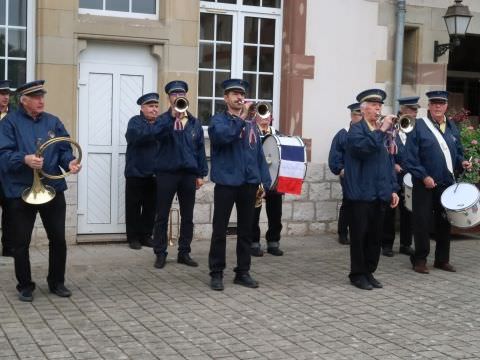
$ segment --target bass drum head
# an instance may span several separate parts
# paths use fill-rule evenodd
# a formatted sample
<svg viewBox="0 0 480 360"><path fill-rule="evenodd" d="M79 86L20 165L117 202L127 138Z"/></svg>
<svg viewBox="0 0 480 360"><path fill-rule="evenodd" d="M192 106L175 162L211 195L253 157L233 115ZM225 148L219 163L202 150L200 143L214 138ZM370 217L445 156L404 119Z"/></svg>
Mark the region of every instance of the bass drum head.
<svg viewBox="0 0 480 360"><path fill-rule="evenodd" d="M479 191L475 185L468 183L460 183L449 186L442 194L441 197L441 203L444 208L455 211L460 211L468 208L475 204L479 199L480 194Z"/></svg>
<svg viewBox="0 0 480 360"><path fill-rule="evenodd" d="M276 185L278 178L279 170L280 166L281 154L280 141L276 135L270 135L266 136L263 142L263 150L269 169L270 176L272 181L271 189Z"/></svg>

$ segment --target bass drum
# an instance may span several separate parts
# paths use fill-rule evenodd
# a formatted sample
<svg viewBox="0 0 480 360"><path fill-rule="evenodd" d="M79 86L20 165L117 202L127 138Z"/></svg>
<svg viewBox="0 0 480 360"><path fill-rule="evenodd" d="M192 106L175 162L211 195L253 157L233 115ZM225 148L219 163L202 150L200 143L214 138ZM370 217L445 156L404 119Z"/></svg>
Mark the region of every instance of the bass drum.
<svg viewBox="0 0 480 360"><path fill-rule="evenodd" d="M461 228L469 228L474 227L480 224L480 192L477 187L469 183L459 183L450 186L441 194L441 205L445 208L448 220L454 226Z"/></svg>
<svg viewBox="0 0 480 360"><path fill-rule="evenodd" d="M307 169L307 161L305 144L301 138L297 136L290 136L268 135L263 139L263 149L269 169L272 182L271 190L281 193L286 193L300 195L303 182L305 178Z"/></svg>
<svg viewBox="0 0 480 360"><path fill-rule="evenodd" d="M407 210L412 211L413 206L412 205L412 200L413 186L412 177L410 173L406 173L403 178L404 198L404 203L405 207Z"/></svg>

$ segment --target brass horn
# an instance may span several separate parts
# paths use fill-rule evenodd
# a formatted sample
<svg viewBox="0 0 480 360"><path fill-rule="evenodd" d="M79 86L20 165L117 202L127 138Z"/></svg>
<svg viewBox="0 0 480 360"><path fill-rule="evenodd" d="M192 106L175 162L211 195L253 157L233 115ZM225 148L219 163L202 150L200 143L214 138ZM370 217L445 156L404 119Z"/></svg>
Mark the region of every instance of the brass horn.
<svg viewBox="0 0 480 360"><path fill-rule="evenodd" d="M269 104L265 102L258 102L255 107L257 115L261 118L264 119L270 117L271 113L271 108Z"/></svg>
<svg viewBox="0 0 480 360"><path fill-rule="evenodd" d="M416 123L416 119L413 116L405 114L406 115L401 115L400 117L396 116L394 116L393 122L393 126L394 130L399 131L401 131L406 134L410 133L414 128ZM380 126L382 125L384 118L388 115L377 114L377 121Z"/></svg>
<svg viewBox="0 0 480 360"><path fill-rule="evenodd" d="M185 97L177 97L174 102L174 110L179 113L185 113L189 107L189 102L187 98Z"/></svg>
<svg viewBox="0 0 480 360"><path fill-rule="evenodd" d="M41 169L33 169L33 181L32 186L24 190L22 194L22 199L27 203L37 205L46 203L52 200L56 194L54 188L48 185L44 185L41 181L41 177L52 179L60 179L64 178L70 174L70 170L59 175L51 175L45 172ZM77 160L80 164L82 157L82 151L79 144L68 137L57 137L48 140L39 146L36 152L36 157L42 157L43 154L46 148L51 145L56 143L65 141L70 143L76 147L78 153Z"/></svg>
<svg viewBox="0 0 480 360"><path fill-rule="evenodd" d="M262 206L262 202L265 192L265 190L262 184L260 184L257 189L256 194L255 208L258 208Z"/></svg>

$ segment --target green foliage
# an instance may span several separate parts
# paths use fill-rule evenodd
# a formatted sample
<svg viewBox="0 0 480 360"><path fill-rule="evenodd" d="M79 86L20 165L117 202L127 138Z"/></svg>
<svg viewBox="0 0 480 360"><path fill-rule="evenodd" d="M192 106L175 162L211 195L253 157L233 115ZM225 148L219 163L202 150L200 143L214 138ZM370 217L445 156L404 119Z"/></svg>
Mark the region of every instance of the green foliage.
<svg viewBox="0 0 480 360"><path fill-rule="evenodd" d="M463 181L476 184L480 182L480 127L475 128L467 123L462 124L460 132L461 136L461 141L464 148L464 158L467 160L471 159L473 166L471 171L466 171L463 177Z"/></svg>

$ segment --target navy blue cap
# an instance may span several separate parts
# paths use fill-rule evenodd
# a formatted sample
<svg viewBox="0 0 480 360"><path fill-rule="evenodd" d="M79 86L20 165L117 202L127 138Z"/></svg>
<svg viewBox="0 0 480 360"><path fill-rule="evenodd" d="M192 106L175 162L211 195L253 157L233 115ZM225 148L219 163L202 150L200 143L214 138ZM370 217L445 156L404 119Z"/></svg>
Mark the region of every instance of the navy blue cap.
<svg viewBox="0 0 480 360"><path fill-rule="evenodd" d="M176 92L182 92L187 93L188 91L188 85L186 82L179 80L175 80L166 84L165 88L165 92L168 94L170 94Z"/></svg>
<svg viewBox="0 0 480 360"><path fill-rule="evenodd" d="M10 80L0 80L0 91L4 91L6 90L10 91Z"/></svg>
<svg viewBox="0 0 480 360"><path fill-rule="evenodd" d="M228 79L222 82L222 89L223 87L225 93L230 90L237 90L241 91L245 93L247 92L250 86L248 82L246 80L240 79Z"/></svg>
<svg viewBox="0 0 480 360"><path fill-rule="evenodd" d="M143 95L138 98L137 103L139 105L143 105L149 103L158 103L159 101L159 94L155 92L151 92L153 93L148 93Z"/></svg>
<svg viewBox="0 0 480 360"><path fill-rule="evenodd" d="M360 103L354 103L349 105L348 104L347 108L350 109L351 112L360 112Z"/></svg>
<svg viewBox="0 0 480 360"><path fill-rule="evenodd" d="M375 102L383 104L383 102L386 98L386 94L384 90L380 89L369 89L363 91L357 95L356 100L360 103L367 101L365 102Z"/></svg>
<svg viewBox="0 0 480 360"><path fill-rule="evenodd" d="M427 96L429 101L442 101L447 102L449 93L446 91L438 90L434 90L436 91L430 91L426 93L426 97Z"/></svg>
<svg viewBox="0 0 480 360"><path fill-rule="evenodd" d="M48 92L44 89L44 86L45 80L34 80L36 81L29 82L24 84L17 88L16 92L20 95L27 95L29 96L42 95Z"/></svg>
<svg viewBox="0 0 480 360"><path fill-rule="evenodd" d="M407 97L399 98L398 101L400 106L406 106L414 108L419 108L420 106L418 103L418 102L420 98L419 96L410 96L412 97Z"/></svg>

